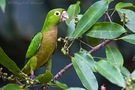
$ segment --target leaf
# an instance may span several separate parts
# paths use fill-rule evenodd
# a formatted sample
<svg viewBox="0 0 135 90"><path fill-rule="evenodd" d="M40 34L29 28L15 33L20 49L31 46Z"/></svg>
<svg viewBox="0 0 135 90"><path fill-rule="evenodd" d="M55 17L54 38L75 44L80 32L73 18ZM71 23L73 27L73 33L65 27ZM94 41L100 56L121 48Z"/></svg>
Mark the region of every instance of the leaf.
<svg viewBox="0 0 135 90"><path fill-rule="evenodd" d="M52 73L47 70L46 69L46 73L45 74L41 74L35 78L41 83L46 83L50 82L53 76Z"/></svg>
<svg viewBox="0 0 135 90"><path fill-rule="evenodd" d="M83 16L78 23L76 27L76 29L73 35L73 36L75 39L79 37L83 34L90 28L91 28L92 25L95 24L95 23L104 13L107 9L108 8L108 4L107 1L99 1L95 3L84 13L84 15Z"/></svg>
<svg viewBox="0 0 135 90"><path fill-rule="evenodd" d="M2 88L0 88L0 90L26 90L26 89L21 88L19 85L16 84L7 84L6 86L4 86ZM28 90L28 89L27 90Z"/></svg>
<svg viewBox="0 0 135 90"><path fill-rule="evenodd" d="M95 38L91 37L87 37L87 40L88 44L92 45L90 46L95 46L99 44L100 43L100 39Z"/></svg>
<svg viewBox="0 0 135 90"><path fill-rule="evenodd" d="M101 1L105 1L109 3L113 1L114 0L103 0Z"/></svg>
<svg viewBox="0 0 135 90"><path fill-rule="evenodd" d="M116 4L115 8L116 10L129 7L133 7L134 5L131 3L120 2Z"/></svg>
<svg viewBox="0 0 135 90"><path fill-rule="evenodd" d="M122 21L123 20L125 19L126 25L125 23L126 27L128 27L128 29L129 29L133 32L135 33L135 12L131 10L127 9L119 9L117 10L119 15Z"/></svg>
<svg viewBox="0 0 135 90"><path fill-rule="evenodd" d="M90 54L85 50L81 48L79 52L77 53L75 53L75 58L77 59L78 57L81 61L82 59L84 63L85 62L93 71L95 71L94 66L95 61L94 60L91 54Z"/></svg>
<svg viewBox="0 0 135 90"><path fill-rule="evenodd" d="M79 15L80 11L80 1L76 1L78 2L75 4L70 5L68 9L67 10L68 16L69 14L69 19L65 22L68 24L69 24L71 20L77 16L78 13Z"/></svg>
<svg viewBox="0 0 135 90"><path fill-rule="evenodd" d="M135 44L135 34L130 34L121 38L119 38L129 43L134 44Z"/></svg>
<svg viewBox="0 0 135 90"><path fill-rule="evenodd" d="M0 64L7 68L7 69L17 76L18 76L20 77L19 72L20 74L20 70L14 61L10 59L2 49L0 46Z"/></svg>
<svg viewBox="0 0 135 90"><path fill-rule="evenodd" d="M135 80L135 70L134 70L131 75L132 79Z"/></svg>
<svg viewBox="0 0 135 90"><path fill-rule="evenodd" d="M121 70L121 73L124 75L122 76L129 77L130 76L130 72L123 66Z"/></svg>
<svg viewBox="0 0 135 90"><path fill-rule="evenodd" d="M87 89L76 87L73 87L69 88L64 90L85 90Z"/></svg>
<svg viewBox="0 0 135 90"><path fill-rule="evenodd" d="M124 60L119 50L118 49L111 46L107 46L106 49L106 54L108 62L109 62L115 66L116 68L120 70L123 66Z"/></svg>
<svg viewBox="0 0 135 90"><path fill-rule="evenodd" d="M63 90L67 89L69 87L67 85L58 81L54 82L56 83L51 82L47 83L49 86L56 87Z"/></svg>
<svg viewBox="0 0 135 90"><path fill-rule="evenodd" d="M6 2L6 0L0 0L0 6L3 12L5 12Z"/></svg>
<svg viewBox="0 0 135 90"><path fill-rule="evenodd" d="M93 73L90 66L89 66L90 64L89 64L90 62L87 61L88 61L83 59L85 57L85 58L90 58L87 55L84 55L82 52L81 54L83 54L84 57L81 56L80 58L80 55L79 55L80 53L79 54L76 53L75 55L75 57L72 58L72 62L75 69L75 70L79 78L79 77L84 87L87 88L88 90L98 90L98 84L95 75ZM84 56L87 56L87 57ZM85 53L85 54L87 54ZM94 87L93 87L94 86Z"/></svg>
<svg viewBox="0 0 135 90"><path fill-rule="evenodd" d="M77 15L76 18L72 19L68 25L67 23L68 27L67 34L66 36L69 38L74 38L72 36L75 30L76 24L74 23L76 23L75 19L76 19L80 20L83 15L79 14L81 15Z"/></svg>
<svg viewBox="0 0 135 90"><path fill-rule="evenodd" d="M107 39L111 39L119 37L121 34L126 32L126 30L120 25L116 23L112 22L99 22L95 24L90 30L87 34L87 36L96 38Z"/></svg>
<svg viewBox="0 0 135 90"><path fill-rule="evenodd" d="M119 71L120 70L116 69L116 67L108 62L109 61L101 60L95 63L95 68L100 74L106 78L111 82L114 84L115 84L121 87L125 87L125 84L124 79L122 75Z"/></svg>

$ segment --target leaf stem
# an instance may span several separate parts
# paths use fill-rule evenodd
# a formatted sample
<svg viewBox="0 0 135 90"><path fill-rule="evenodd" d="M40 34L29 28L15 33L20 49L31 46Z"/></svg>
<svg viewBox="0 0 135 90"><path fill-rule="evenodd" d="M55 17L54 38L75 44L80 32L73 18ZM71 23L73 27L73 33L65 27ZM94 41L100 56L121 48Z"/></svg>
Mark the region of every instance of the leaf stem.
<svg viewBox="0 0 135 90"><path fill-rule="evenodd" d="M112 22L111 17L110 18L109 14L107 10L105 14L107 15L107 16L110 22Z"/></svg>
<svg viewBox="0 0 135 90"><path fill-rule="evenodd" d="M80 39L78 38L79 41L85 45L91 48L94 48L92 46L86 43Z"/></svg>

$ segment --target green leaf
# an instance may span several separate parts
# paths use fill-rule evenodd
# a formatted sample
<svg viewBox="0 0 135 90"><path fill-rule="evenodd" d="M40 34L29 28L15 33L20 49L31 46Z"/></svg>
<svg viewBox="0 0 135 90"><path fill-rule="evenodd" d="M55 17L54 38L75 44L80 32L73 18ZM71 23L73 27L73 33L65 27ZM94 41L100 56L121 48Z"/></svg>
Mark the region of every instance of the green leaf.
<svg viewBox="0 0 135 90"><path fill-rule="evenodd" d="M126 77L129 77L130 76L130 72L123 66L121 70L122 75Z"/></svg>
<svg viewBox="0 0 135 90"><path fill-rule="evenodd" d="M98 90L98 84L96 78L91 69L91 66L89 66L91 62L89 60L89 62L86 60L83 59L88 58L86 59L90 58L91 59L89 56L85 55L86 53L85 54L81 53L78 54L77 52L75 55L76 56L72 58L72 62L76 72L77 72L77 74L81 81L84 87L88 89L89 90ZM82 54L82 56L78 55L81 54ZM83 56L85 57L82 57Z"/></svg>
<svg viewBox="0 0 135 90"><path fill-rule="evenodd" d="M109 3L113 1L114 0L103 0L101 1L105 1Z"/></svg>
<svg viewBox="0 0 135 90"><path fill-rule="evenodd" d="M74 54L76 55L74 57L77 59L83 60L83 62L84 62L94 71L95 71L94 66L95 61L94 60L91 54L90 54L85 50L81 48L79 52Z"/></svg>
<svg viewBox="0 0 135 90"><path fill-rule="evenodd" d="M58 81L54 82L56 83L51 82L47 83L49 86L55 87L60 89L63 90L67 89L69 87L67 85Z"/></svg>
<svg viewBox="0 0 135 90"><path fill-rule="evenodd" d="M80 1L79 1L75 4L70 5L68 9L67 10L68 16L69 14L69 19L65 22L68 24L69 24L71 20L77 16L77 14L81 13L80 12Z"/></svg>
<svg viewBox="0 0 135 90"><path fill-rule="evenodd" d="M20 71L20 70L14 61L10 59L2 49L0 46L0 64L7 68L7 69L17 76L21 76L19 75Z"/></svg>
<svg viewBox="0 0 135 90"><path fill-rule="evenodd" d="M0 0L0 6L3 12L5 12L6 2L6 0Z"/></svg>
<svg viewBox="0 0 135 90"><path fill-rule="evenodd" d="M125 84L124 79L122 75L119 71L120 70L116 69L116 67L108 62L109 61L101 60L95 63L95 68L100 74L106 78L111 82L114 84L115 84L121 87L125 87Z"/></svg>
<svg viewBox="0 0 135 90"><path fill-rule="evenodd" d="M135 80L135 70L134 70L131 75L132 79Z"/></svg>
<svg viewBox="0 0 135 90"><path fill-rule="evenodd" d="M91 37L87 37L87 40L88 44L92 45L90 46L95 46L99 44L100 43L100 39L95 38Z"/></svg>
<svg viewBox="0 0 135 90"><path fill-rule="evenodd" d="M131 3L120 2L116 4L115 8L116 10L129 7L133 7L134 5Z"/></svg>
<svg viewBox="0 0 135 90"><path fill-rule="evenodd" d="M127 9L119 9L117 10L119 15L121 19L121 20L125 20L126 24L125 23L126 27L128 27L128 29L135 33L135 12L131 10ZM124 15L125 13L125 17Z"/></svg>
<svg viewBox="0 0 135 90"><path fill-rule="evenodd" d="M107 46L106 49L106 54L108 62L109 62L115 66L116 68L120 70L123 66L124 60L120 52L117 48L111 46Z"/></svg>
<svg viewBox="0 0 135 90"><path fill-rule="evenodd" d="M81 15L77 15L76 18L72 19L68 25L67 23L68 27L67 34L66 36L69 38L74 38L72 36L75 30L76 24L74 23L76 23L75 19L76 19L80 20L83 15L79 14Z"/></svg>
<svg viewBox="0 0 135 90"><path fill-rule="evenodd" d="M116 23L112 22L99 22L95 24L94 25L87 34L87 36L96 38L107 39L111 39L119 37L121 34L126 32L126 30L120 25Z"/></svg>
<svg viewBox="0 0 135 90"><path fill-rule="evenodd" d="M87 89L76 87L73 87L69 88L64 90L85 90Z"/></svg>
<svg viewBox="0 0 135 90"><path fill-rule="evenodd" d="M41 83L46 83L50 82L53 76L52 73L47 70L46 69L46 73L45 74L41 74L35 78Z"/></svg>
<svg viewBox="0 0 135 90"><path fill-rule="evenodd" d="M91 28L92 25L95 24L98 19L104 14L108 7L108 2L106 1L99 1L95 3L94 3L84 14L82 18L81 18L76 27L76 29L73 35L74 38L78 38L79 37L83 34L90 28Z"/></svg>
<svg viewBox="0 0 135 90"><path fill-rule="evenodd" d="M135 34L132 34L125 36L121 38L119 39L121 39L132 44L135 44Z"/></svg>
<svg viewBox="0 0 135 90"><path fill-rule="evenodd" d="M4 86L2 88L0 88L0 90L26 90L26 89L21 88L19 85L16 84L7 84L6 86ZM27 90L28 90L28 89Z"/></svg>

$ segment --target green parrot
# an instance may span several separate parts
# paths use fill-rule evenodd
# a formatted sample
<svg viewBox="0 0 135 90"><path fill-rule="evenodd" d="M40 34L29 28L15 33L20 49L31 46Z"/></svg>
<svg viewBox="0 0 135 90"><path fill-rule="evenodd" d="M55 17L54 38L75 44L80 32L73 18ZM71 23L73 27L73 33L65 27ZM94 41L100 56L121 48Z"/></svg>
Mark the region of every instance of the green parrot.
<svg viewBox="0 0 135 90"><path fill-rule="evenodd" d="M26 55L26 60L27 60L26 64L22 70L22 72L23 72L28 75L31 74L33 77L34 73L34 70L42 66L47 63L50 59L56 47L57 43L57 32L58 26L60 22L63 22L69 18L67 13L64 9L60 8L56 8L58 9L54 9L50 11L49 12L46 17L46 19L43 26L41 31L36 34L33 38L28 48Z"/></svg>

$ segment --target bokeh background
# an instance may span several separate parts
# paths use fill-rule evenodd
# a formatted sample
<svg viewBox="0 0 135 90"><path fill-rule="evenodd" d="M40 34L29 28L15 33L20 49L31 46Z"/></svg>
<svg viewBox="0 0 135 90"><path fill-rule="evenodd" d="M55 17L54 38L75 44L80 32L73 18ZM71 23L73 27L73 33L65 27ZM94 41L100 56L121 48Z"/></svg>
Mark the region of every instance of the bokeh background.
<svg viewBox="0 0 135 90"><path fill-rule="evenodd" d="M59 7L67 9L68 8L70 4L76 3L79 0L6 0L6 7L5 12L4 14L0 8L0 45L9 57L15 61L19 68L21 68L24 66L25 58L25 54L32 37L38 32L42 29L42 26L44 22L47 12L54 8L58 8ZM135 63L133 60L134 54L135 56L135 46L122 41L118 41L120 42L112 43L119 48L124 57L125 62L124 64L130 71L131 73L135 68ZM58 47L53 56L52 55L53 63L53 69L52 71L54 75L63 68L63 67L71 62L70 59L63 55L60 51L60 50L63 45L63 43L58 43ZM58 79L60 81L65 83L70 87L83 87L73 67L70 69ZM110 83L104 78L98 74L96 74L100 86L104 84L107 88L107 90L120 90L120 88ZM90 5L99 0L80 0L81 4L81 13L83 14L90 6ZM66 36L67 28L65 23L62 23L61 25L60 23L58 37L64 37ZM131 2L135 4L134 0L115 0L111 3L110 7L114 7L117 2ZM94 53L94 55L105 57L104 50L104 48L97 51L99 52ZM71 53L76 51L79 50L79 45L78 47L77 41L71 48ZM113 17L113 21L120 23L119 22L119 18L117 14L116 13ZM40 73L46 72L45 71L44 66L43 68L35 72ZM6 84L7 83L0 79L0 87ZM53 88L49 88L49 90L57 90L59 89ZM8 72L4 67L4 72ZM0 67L2 67L1 64Z"/></svg>

